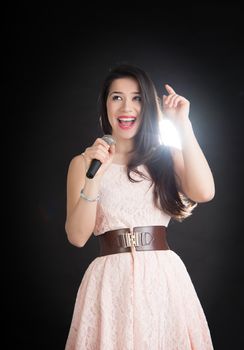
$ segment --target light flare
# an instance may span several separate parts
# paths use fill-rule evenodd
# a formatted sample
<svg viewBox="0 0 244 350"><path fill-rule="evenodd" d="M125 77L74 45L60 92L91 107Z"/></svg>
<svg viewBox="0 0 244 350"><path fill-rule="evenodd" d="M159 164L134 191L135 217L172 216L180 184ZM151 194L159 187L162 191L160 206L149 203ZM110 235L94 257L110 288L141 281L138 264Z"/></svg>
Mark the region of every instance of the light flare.
<svg viewBox="0 0 244 350"><path fill-rule="evenodd" d="M176 148L181 149L182 147L180 137L178 132L173 123L168 119L164 119L159 123L160 133L160 140L161 144L163 144L167 146L172 146Z"/></svg>

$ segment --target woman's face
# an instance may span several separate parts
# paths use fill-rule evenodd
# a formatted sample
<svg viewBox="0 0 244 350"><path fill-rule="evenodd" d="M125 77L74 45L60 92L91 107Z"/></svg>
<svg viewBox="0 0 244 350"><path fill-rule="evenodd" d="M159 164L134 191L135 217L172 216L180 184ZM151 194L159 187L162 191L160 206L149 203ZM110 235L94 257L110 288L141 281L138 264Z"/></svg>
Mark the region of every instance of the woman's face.
<svg viewBox="0 0 244 350"><path fill-rule="evenodd" d="M114 80L111 85L109 91L106 104L107 108L107 112L109 121L112 128L112 135L116 137L116 138L129 139L133 138L136 134L140 124L141 120L140 114L141 110L141 96L139 87L138 83L135 79L128 77L124 78L119 78Z"/></svg>

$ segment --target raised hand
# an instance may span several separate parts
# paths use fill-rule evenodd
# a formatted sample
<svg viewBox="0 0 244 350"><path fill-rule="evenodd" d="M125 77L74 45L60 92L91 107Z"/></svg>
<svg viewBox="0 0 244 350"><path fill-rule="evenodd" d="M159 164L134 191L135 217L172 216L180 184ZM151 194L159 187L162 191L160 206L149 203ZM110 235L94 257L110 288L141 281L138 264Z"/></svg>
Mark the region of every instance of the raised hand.
<svg viewBox="0 0 244 350"><path fill-rule="evenodd" d="M189 121L189 117L190 103L187 99L182 96L178 95L170 85L166 84L165 83L165 87L168 93L168 95L163 95L163 112L164 116L168 118L173 122L176 127L180 127L185 122Z"/></svg>

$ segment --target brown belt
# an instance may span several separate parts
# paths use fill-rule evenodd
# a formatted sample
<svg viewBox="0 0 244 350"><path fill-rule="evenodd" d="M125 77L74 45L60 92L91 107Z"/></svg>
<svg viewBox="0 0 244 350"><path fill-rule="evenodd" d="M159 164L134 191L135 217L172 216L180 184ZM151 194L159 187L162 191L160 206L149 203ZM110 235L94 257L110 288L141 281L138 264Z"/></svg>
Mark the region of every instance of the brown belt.
<svg viewBox="0 0 244 350"><path fill-rule="evenodd" d="M132 233L129 228L126 228L109 231L97 236L99 238L100 252L100 256L125 252L131 252L134 246L136 251L162 250L166 250L170 249L167 242L166 237L167 230L165 226L144 226L142 227L134 227Z"/></svg>

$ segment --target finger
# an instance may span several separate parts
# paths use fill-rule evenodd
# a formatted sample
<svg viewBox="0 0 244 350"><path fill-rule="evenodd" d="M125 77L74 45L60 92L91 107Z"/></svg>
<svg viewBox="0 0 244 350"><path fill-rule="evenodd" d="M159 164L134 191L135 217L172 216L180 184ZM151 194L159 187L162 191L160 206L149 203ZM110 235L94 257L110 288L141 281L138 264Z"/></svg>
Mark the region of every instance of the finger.
<svg viewBox="0 0 244 350"><path fill-rule="evenodd" d="M177 105L178 104L174 101L177 101L180 96L176 94L172 95L170 96L172 96L170 100L169 107L170 108L176 107Z"/></svg>
<svg viewBox="0 0 244 350"><path fill-rule="evenodd" d="M183 101L183 97L178 95L176 95L176 97L173 102L173 107L176 108L179 103Z"/></svg>
<svg viewBox="0 0 244 350"><path fill-rule="evenodd" d="M108 150L110 146L109 145L106 141L101 138L97 138L94 144L95 145L102 145Z"/></svg>
<svg viewBox="0 0 244 350"><path fill-rule="evenodd" d="M171 94L176 94L176 93L172 87L168 84L165 84L165 87L168 93Z"/></svg>
<svg viewBox="0 0 244 350"><path fill-rule="evenodd" d="M109 157L109 152L107 150L101 149L97 149L96 152L94 152L93 158L98 160L102 162L100 163L103 163L107 161Z"/></svg>
<svg viewBox="0 0 244 350"><path fill-rule="evenodd" d="M95 150L96 149L101 152L107 154L109 153L110 146L105 142L105 144L99 144L95 146Z"/></svg>
<svg viewBox="0 0 244 350"><path fill-rule="evenodd" d="M103 163L108 157L109 153L107 147L106 149L104 145L99 144L95 145L95 144L91 147L86 149L86 153L87 157L91 160L90 161L93 159L96 159L102 162Z"/></svg>
<svg viewBox="0 0 244 350"><path fill-rule="evenodd" d="M174 94L173 94L166 96L166 98L164 100L165 107L170 108L172 107L172 100L178 95Z"/></svg>
<svg viewBox="0 0 244 350"><path fill-rule="evenodd" d="M162 96L163 100L163 105L164 107L166 103L167 105L167 96L165 95Z"/></svg>

